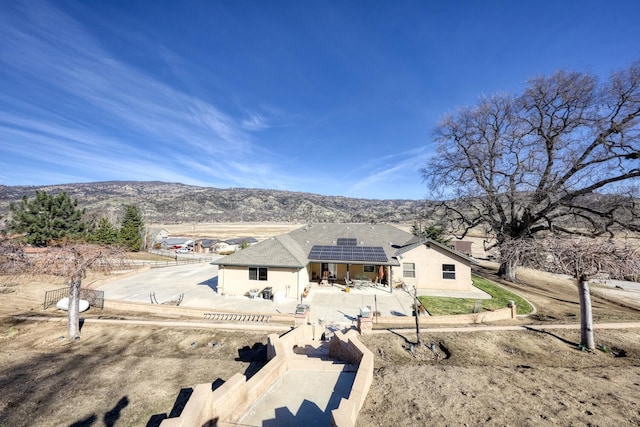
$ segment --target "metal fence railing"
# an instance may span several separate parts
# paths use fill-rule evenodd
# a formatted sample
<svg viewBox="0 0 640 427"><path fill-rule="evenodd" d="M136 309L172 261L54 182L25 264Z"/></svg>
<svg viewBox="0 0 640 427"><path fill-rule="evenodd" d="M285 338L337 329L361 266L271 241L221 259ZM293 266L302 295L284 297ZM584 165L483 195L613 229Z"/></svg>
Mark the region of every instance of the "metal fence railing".
<svg viewBox="0 0 640 427"><path fill-rule="evenodd" d="M44 308L45 310L49 307L55 304L63 298L69 296L69 287L61 288L54 290L48 291L45 293Z"/></svg>
<svg viewBox="0 0 640 427"><path fill-rule="evenodd" d="M96 307L102 309L104 308L104 291L80 288L80 298L88 301L90 306ZM45 310L49 307L56 304L62 299L69 296L69 287L65 287L45 292L44 308Z"/></svg>
<svg viewBox="0 0 640 427"><path fill-rule="evenodd" d="M193 264L206 263L210 262L215 259L211 257L206 257L204 258L182 259L178 259L174 261L142 261L135 264L138 265L149 266L152 268L157 268L173 266L180 265Z"/></svg>

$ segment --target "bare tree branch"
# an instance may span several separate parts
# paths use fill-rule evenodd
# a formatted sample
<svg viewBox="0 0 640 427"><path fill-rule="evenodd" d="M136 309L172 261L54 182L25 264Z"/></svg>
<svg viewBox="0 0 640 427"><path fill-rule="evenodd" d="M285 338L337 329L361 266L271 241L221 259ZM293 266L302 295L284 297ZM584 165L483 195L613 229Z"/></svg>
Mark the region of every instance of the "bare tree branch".
<svg viewBox="0 0 640 427"><path fill-rule="evenodd" d="M464 108L444 117L434 131L434 136L439 145L436 154L427 161L421 172L435 203L432 215L436 223L447 226L452 234L464 236L473 229L481 226L495 237L499 246L510 239L530 238L538 234L547 232L591 236L612 235L622 230L640 230L640 211L636 202L637 192L621 192L622 186L640 179L640 60L626 69L612 74L608 82L602 84L590 73L559 71L552 75L532 78L521 95L513 96L504 94L481 98L476 106ZM508 278L513 278L515 264L501 268ZM616 200L617 206L607 201L607 196Z"/></svg>

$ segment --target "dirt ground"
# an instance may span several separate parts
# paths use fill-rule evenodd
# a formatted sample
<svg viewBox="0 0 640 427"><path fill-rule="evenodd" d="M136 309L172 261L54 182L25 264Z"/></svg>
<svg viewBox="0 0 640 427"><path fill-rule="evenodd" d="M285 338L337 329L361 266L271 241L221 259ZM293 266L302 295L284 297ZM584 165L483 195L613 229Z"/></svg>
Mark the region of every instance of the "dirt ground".
<svg viewBox="0 0 640 427"><path fill-rule="evenodd" d="M622 331L612 330L597 332L597 343L607 346L607 353L597 350L593 353L578 351L579 331L529 332L494 332L448 333L427 332L422 336L427 345L434 341L439 359L426 347L415 349L413 357L404 338L396 335L371 335L362 337L363 341L375 354L375 377L370 391L356 426L428 425L469 426L492 425L496 426L579 425L588 426L640 425L640 329ZM414 334L405 337L415 342Z"/></svg>
<svg viewBox="0 0 640 427"><path fill-rule="evenodd" d="M81 329L82 339L74 341L67 339L65 316L54 308L42 309L45 291L65 286L62 279L42 276L0 279L0 426L7 426L156 426L165 418L179 413L195 384L210 383L215 387L239 372L251 377L263 365L266 358L266 332L210 330L86 323ZM127 319L142 318L136 314L92 308L81 315L86 318ZM42 316L57 319L61 322L15 320L13 316Z"/></svg>
<svg viewBox="0 0 640 427"><path fill-rule="evenodd" d="M251 377L263 364L266 357L266 333L137 326L90 324L83 326L81 340L73 341L65 337L66 327L63 323L41 322L17 322L4 318L0 323L0 390L0 426L157 426L164 418L178 414L196 384L209 383L216 387L238 372Z"/></svg>
<svg viewBox="0 0 640 427"><path fill-rule="evenodd" d="M421 335L427 346L410 345L417 340L410 330L362 336L362 340L375 354L374 382L358 419L358 426L396 426L410 423L444 425L640 425L640 329L596 330L596 342L607 351L584 352L577 349L579 331L569 330L506 332L441 332L429 327ZM66 324L57 322L16 321L13 314L60 316L54 309L42 310L44 291L64 286L59 279L41 278L3 278L0 288L0 425L13 426L156 426L165 416L178 414L193 385L210 382L214 387L238 372L250 375L262 366L267 333L259 332L182 329L166 326L130 326L86 323L80 341L66 339ZM527 284L505 284L532 302L539 310L531 318L515 320L520 324L577 323L579 310L575 288L570 282L523 270L519 278L528 280ZM640 321L640 310L593 296L595 322ZM121 318L137 317L136 313L109 312L91 309L84 317Z"/></svg>
<svg viewBox="0 0 640 427"><path fill-rule="evenodd" d="M640 321L640 307L632 301L612 301L602 298L595 289L592 296L596 344L604 349L591 352L578 350L580 330L496 332L437 332L436 327L421 331L424 346L410 345L416 342L415 333L404 331L394 334L362 336L362 340L375 355L375 371L373 384L358 420L357 426L387 426L412 423L455 426L504 425L532 426L537 425L587 426L640 425L640 329L598 330L597 323ZM520 324L574 324L579 322L579 307L576 287L567 279L528 270L520 270L518 276L523 283L514 284L497 279L493 269L483 269L477 271L525 297L536 306L538 312L527 318L503 323Z"/></svg>

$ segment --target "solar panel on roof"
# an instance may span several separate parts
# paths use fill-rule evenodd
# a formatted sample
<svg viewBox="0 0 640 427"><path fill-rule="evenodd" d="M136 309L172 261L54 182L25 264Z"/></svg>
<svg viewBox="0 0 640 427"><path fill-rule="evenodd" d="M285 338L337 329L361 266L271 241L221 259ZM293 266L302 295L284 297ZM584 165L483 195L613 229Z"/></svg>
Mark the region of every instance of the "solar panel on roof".
<svg viewBox="0 0 640 427"><path fill-rule="evenodd" d="M357 246L357 239L355 238L337 238L337 245L340 246Z"/></svg>
<svg viewBox="0 0 640 427"><path fill-rule="evenodd" d="M354 261L378 263L386 263L388 259L382 247L352 246L332 246L314 245L311 250L308 257L310 260L325 261Z"/></svg>

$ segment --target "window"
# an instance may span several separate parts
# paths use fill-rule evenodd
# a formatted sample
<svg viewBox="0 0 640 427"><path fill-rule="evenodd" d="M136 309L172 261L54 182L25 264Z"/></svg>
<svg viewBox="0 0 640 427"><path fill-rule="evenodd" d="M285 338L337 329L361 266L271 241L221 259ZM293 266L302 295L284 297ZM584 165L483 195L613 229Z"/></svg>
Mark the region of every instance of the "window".
<svg viewBox="0 0 640 427"><path fill-rule="evenodd" d="M454 279L454 281L456 277L455 270L455 265L451 264L444 264L442 265L443 275L443 279Z"/></svg>
<svg viewBox="0 0 640 427"><path fill-rule="evenodd" d="M375 271L375 266L373 265L363 265L363 269L364 273L374 273Z"/></svg>
<svg viewBox="0 0 640 427"><path fill-rule="evenodd" d="M415 263L403 263L403 277L408 278L415 278Z"/></svg>
<svg viewBox="0 0 640 427"><path fill-rule="evenodd" d="M267 281L267 270L269 270L265 267L249 267L249 280L252 280Z"/></svg>

